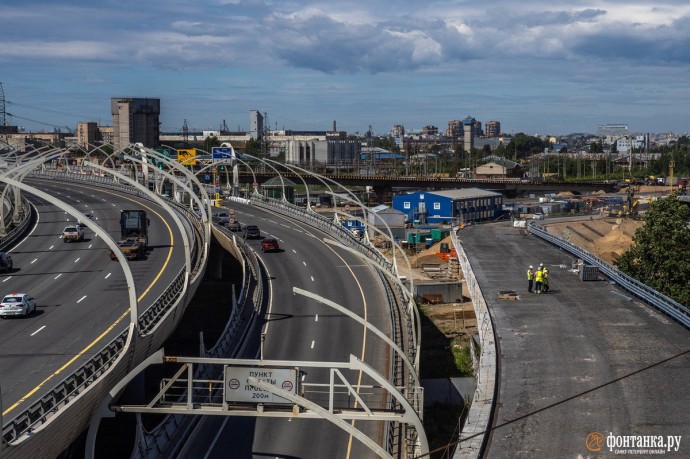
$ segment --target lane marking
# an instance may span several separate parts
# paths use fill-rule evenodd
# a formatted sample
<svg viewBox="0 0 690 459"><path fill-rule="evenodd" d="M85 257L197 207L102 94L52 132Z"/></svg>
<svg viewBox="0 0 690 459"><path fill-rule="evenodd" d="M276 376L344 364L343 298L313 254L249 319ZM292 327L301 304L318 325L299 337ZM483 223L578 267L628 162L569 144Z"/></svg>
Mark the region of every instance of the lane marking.
<svg viewBox="0 0 690 459"><path fill-rule="evenodd" d="M58 280L57 279L62 276L62 273L58 274L55 278L54 276L54 280Z"/></svg>
<svg viewBox="0 0 690 459"><path fill-rule="evenodd" d="M315 322L318 322L318 314L316 314L315 317Z"/></svg>
<svg viewBox="0 0 690 459"><path fill-rule="evenodd" d="M113 273L108 273L105 277L105 279L108 279L111 275Z"/></svg>
<svg viewBox="0 0 690 459"><path fill-rule="evenodd" d="M87 247L90 249L91 248L93 244L91 244Z"/></svg>
<svg viewBox="0 0 690 459"><path fill-rule="evenodd" d="M54 247L54 245L51 245L49 248L49 250L52 250Z"/></svg>
<svg viewBox="0 0 690 459"><path fill-rule="evenodd" d="M11 279L13 277L9 276L11 277L7 277L2 281L3 283Z"/></svg>
<svg viewBox="0 0 690 459"><path fill-rule="evenodd" d="M315 345L315 341L313 340L311 344L311 349L313 349Z"/></svg>
<svg viewBox="0 0 690 459"><path fill-rule="evenodd" d="M292 249L293 253L297 254L295 253L297 253L295 249Z"/></svg>
<svg viewBox="0 0 690 459"><path fill-rule="evenodd" d="M83 301L87 296L88 295L85 295L76 302L77 304Z"/></svg>
<svg viewBox="0 0 690 459"><path fill-rule="evenodd" d="M315 280L313 276L310 277L312 282L315 282Z"/></svg>
<svg viewBox="0 0 690 459"><path fill-rule="evenodd" d="M29 263L32 264L33 264L39 259L38 258L34 259L34 260Z"/></svg>
<svg viewBox="0 0 690 459"><path fill-rule="evenodd" d="M307 265L305 261L303 261L304 266L306 267Z"/></svg>
<svg viewBox="0 0 690 459"><path fill-rule="evenodd" d="M41 327L30 335L30 336L34 336L35 335L41 331L45 328L47 327L45 325Z"/></svg>
<svg viewBox="0 0 690 459"><path fill-rule="evenodd" d="M74 261L75 263L79 261L80 259L80 257L78 258Z"/></svg>
<svg viewBox="0 0 690 459"><path fill-rule="evenodd" d="M68 361L52 374L45 379L34 388L12 405L2 412L2 416L5 416L27 400L56 376L60 374L102 340L121 322L131 314L129 306L114 322L80 352L76 354ZM168 230L170 241L167 257L160 271L145 291L136 299L139 303L149 292L157 282L165 271L171 259L174 245L174 235L170 226L160 213L139 201L122 196L104 190L103 192L138 204L157 215ZM29 234L20 244L29 238Z"/></svg>

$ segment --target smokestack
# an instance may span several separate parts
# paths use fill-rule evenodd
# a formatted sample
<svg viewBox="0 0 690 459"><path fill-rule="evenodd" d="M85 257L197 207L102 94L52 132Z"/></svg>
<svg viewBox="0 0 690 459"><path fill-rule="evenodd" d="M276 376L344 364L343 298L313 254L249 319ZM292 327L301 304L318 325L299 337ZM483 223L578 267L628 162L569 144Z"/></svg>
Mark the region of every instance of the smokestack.
<svg viewBox="0 0 690 459"><path fill-rule="evenodd" d="M336 120L334 120L333 123L333 132L336 132Z"/></svg>

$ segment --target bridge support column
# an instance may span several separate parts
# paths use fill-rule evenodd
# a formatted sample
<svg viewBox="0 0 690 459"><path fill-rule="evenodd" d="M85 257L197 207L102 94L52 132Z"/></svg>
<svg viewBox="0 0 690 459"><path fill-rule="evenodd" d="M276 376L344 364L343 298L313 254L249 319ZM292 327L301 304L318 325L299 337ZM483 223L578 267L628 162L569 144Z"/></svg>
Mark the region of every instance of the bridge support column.
<svg viewBox="0 0 690 459"><path fill-rule="evenodd" d="M380 186L373 186L373 191L376 198L377 203L381 204L389 200L393 200L388 198L392 195L392 190L390 187Z"/></svg>

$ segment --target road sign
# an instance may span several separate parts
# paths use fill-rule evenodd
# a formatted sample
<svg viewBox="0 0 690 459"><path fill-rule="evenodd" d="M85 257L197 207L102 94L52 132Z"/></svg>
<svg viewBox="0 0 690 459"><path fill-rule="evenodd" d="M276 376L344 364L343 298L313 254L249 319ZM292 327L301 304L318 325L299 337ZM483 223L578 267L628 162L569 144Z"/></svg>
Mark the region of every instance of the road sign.
<svg viewBox="0 0 690 459"><path fill-rule="evenodd" d="M286 399L275 395L270 392L260 389L249 384L248 379L251 377L261 381L269 383L281 389L297 394L298 373L298 369L294 368L260 368L238 367L225 366L225 402L237 402L283 404L292 404L292 402Z"/></svg>
<svg viewBox="0 0 690 459"><path fill-rule="evenodd" d="M232 153L233 149L224 147L212 147L212 158L213 162L232 159Z"/></svg>
<svg viewBox="0 0 690 459"><path fill-rule="evenodd" d="M179 163L186 166L193 166L197 165L196 150L194 149L178 149L177 152L177 158Z"/></svg>

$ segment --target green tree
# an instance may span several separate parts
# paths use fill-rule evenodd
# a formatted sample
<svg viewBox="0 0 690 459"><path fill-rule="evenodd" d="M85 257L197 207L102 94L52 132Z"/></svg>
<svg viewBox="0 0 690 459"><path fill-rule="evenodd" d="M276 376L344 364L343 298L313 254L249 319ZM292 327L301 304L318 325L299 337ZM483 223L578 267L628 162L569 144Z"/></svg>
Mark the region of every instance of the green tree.
<svg viewBox="0 0 690 459"><path fill-rule="evenodd" d="M690 251L690 231L688 227L688 207L677 199L674 193L668 197L653 202L645 215L645 225L637 229L633 239L633 245L616 260L616 264L622 271L685 305L690 305L690 259L687 255Z"/></svg>

